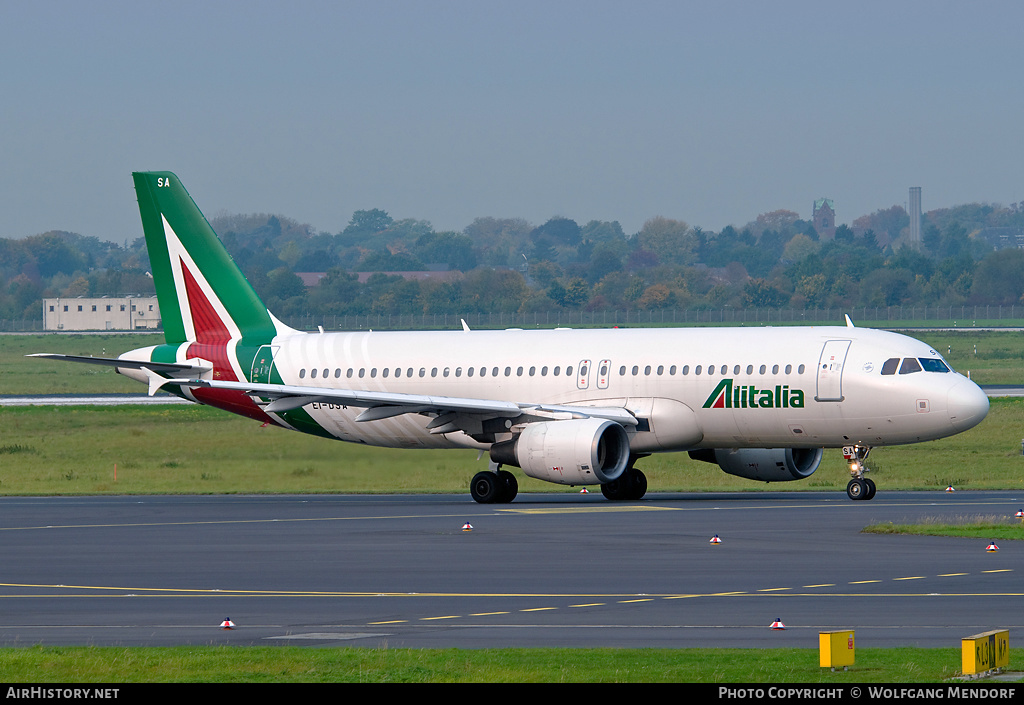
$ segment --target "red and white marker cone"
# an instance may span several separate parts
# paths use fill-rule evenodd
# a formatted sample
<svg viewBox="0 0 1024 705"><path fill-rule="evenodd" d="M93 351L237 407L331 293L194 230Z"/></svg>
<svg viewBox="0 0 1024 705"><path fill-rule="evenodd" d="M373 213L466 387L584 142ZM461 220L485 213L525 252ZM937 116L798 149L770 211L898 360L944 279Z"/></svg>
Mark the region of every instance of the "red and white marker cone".
<svg viewBox="0 0 1024 705"><path fill-rule="evenodd" d="M579 493L582 494L589 494L589 490L585 487L583 487L580 491Z"/></svg>
<svg viewBox="0 0 1024 705"><path fill-rule="evenodd" d="M952 485L948 485L945 491L948 493L952 493L956 491L955 490Z"/></svg>
<svg viewBox="0 0 1024 705"><path fill-rule="evenodd" d="M773 630L785 630L786 628L785 626L779 618L778 618L771 624L770 628Z"/></svg>
<svg viewBox="0 0 1024 705"><path fill-rule="evenodd" d="M226 618L220 625L221 628L227 630L234 629L235 625L231 620Z"/></svg>
<svg viewBox="0 0 1024 705"><path fill-rule="evenodd" d="M986 547L986 551L989 552L995 552L999 550L997 545L993 541Z"/></svg>
<svg viewBox="0 0 1024 705"><path fill-rule="evenodd" d="M1015 515L1017 518L1021 518L1024 519L1024 509L1020 509Z"/></svg>
<svg viewBox="0 0 1024 705"><path fill-rule="evenodd" d="M473 527L472 526L469 522L466 522L462 527L462 531L466 532L471 531L472 531Z"/></svg>
<svg viewBox="0 0 1024 705"><path fill-rule="evenodd" d="M720 544L722 541L718 535L716 534L710 539L710 543L713 544Z"/></svg>

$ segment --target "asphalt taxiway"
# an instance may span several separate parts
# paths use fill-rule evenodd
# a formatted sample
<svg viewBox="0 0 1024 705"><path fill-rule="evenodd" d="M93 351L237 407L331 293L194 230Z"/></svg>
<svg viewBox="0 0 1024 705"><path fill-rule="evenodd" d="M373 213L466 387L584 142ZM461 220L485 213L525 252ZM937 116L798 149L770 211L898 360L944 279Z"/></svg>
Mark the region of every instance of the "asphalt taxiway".
<svg viewBox="0 0 1024 705"><path fill-rule="evenodd" d="M599 493L522 495L509 505L477 505L467 496L229 496L0 498L0 644L60 644L113 645L268 644L416 647L597 646L616 647L816 647L819 630L854 629L860 647L908 645L960 647L960 638L995 628L1022 628L1024 546L1010 540L987 552L987 540L860 533L866 524L975 516L1013 516L1024 504L1024 492L886 492L883 486L871 502L850 502L843 493L654 494L637 503L609 503ZM786 630L768 628L779 619Z"/></svg>

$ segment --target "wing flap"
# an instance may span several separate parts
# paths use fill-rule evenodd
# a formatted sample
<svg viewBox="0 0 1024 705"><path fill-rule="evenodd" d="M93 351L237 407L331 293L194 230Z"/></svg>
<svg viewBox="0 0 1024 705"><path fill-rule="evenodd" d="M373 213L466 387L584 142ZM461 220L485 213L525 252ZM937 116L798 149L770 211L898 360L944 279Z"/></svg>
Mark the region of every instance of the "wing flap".
<svg viewBox="0 0 1024 705"><path fill-rule="evenodd" d="M456 417L475 419L474 425L482 419L506 418L511 420L523 417L568 418L601 418L611 420L626 426L636 426L637 420L626 408L577 405L548 405L497 400L438 396L372 391L197 379L193 378L163 378L151 371L150 395L166 384L194 387L240 391L248 395L271 400L263 405L264 410L271 413L288 411L313 403L327 403L366 409L355 420L362 422L384 419L410 413L430 413L439 416L452 415L435 423L435 429L454 421Z"/></svg>

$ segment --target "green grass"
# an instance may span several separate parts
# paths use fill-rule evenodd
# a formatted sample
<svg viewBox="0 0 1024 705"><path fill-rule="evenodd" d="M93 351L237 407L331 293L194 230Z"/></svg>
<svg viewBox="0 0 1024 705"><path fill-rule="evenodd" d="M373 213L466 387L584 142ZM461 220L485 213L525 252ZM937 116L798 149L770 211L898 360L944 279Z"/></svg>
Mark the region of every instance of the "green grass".
<svg viewBox="0 0 1024 705"><path fill-rule="evenodd" d="M0 670L6 682L119 683L191 682L280 683L298 682L425 683L483 682L495 683L670 682L707 683L937 683L957 677L961 667L960 648L856 648L855 663L847 672L819 668L817 649L415 649L385 649L269 647L181 647L140 649L113 647L33 647L0 650ZM1010 671L1024 666L1016 652L1010 651ZM816 641L817 635L809 633L807 638Z"/></svg>
<svg viewBox="0 0 1024 705"><path fill-rule="evenodd" d="M862 529L864 533L930 535L976 538L999 541L1006 540L1024 540L1024 522L1014 516L990 516L958 517L934 517L915 524L899 524L891 522L870 525Z"/></svg>
<svg viewBox="0 0 1024 705"><path fill-rule="evenodd" d="M163 334L64 334L0 335L0 394L16 395L124 393L145 393L145 386L115 373L113 369L96 365L78 364L24 357L33 353L51 353L115 357L129 350L163 343Z"/></svg>
<svg viewBox="0 0 1024 705"><path fill-rule="evenodd" d="M385 449L324 439L268 426L209 407L168 405L101 407L0 407L0 495L194 493L465 493L471 476L487 466L475 451ZM989 417L975 429L951 438L921 444L874 449L867 461L879 490L944 490L949 484L959 490L1024 488L1024 458L1019 447L1024 428L1024 399L993 399ZM641 460L638 465L648 477L650 492L765 491L844 491L850 476L839 450L827 450L820 469L806 481L763 484L725 474L714 464L692 461L685 453L659 454ZM521 492L557 492L575 494L579 489L534 480L517 471Z"/></svg>

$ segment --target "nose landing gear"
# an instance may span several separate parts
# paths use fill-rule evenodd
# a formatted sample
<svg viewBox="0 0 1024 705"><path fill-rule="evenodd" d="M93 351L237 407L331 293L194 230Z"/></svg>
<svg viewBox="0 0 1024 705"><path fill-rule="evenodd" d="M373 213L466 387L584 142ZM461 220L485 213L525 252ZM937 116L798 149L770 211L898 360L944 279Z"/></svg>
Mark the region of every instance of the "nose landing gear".
<svg viewBox="0 0 1024 705"><path fill-rule="evenodd" d="M875 496L876 488L875 483L863 475L870 470L865 466L864 462L870 451L870 447L857 445L843 447L844 457L850 464L851 479L847 487L847 495L852 500L870 500Z"/></svg>

